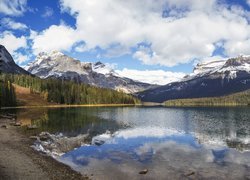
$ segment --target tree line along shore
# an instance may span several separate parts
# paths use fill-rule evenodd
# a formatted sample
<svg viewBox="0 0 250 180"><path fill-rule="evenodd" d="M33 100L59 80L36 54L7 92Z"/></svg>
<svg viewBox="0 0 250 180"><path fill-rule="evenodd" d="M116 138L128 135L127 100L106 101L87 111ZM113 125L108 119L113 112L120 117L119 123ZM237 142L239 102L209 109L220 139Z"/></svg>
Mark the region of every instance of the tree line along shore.
<svg viewBox="0 0 250 180"><path fill-rule="evenodd" d="M164 105L167 106L181 106L179 107L186 106L250 106L250 90L248 90L246 91L240 92L232 94L226 96L216 97L197 98L187 99L181 99L171 100L164 102Z"/></svg>
<svg viewBox="0 0 250 180"><path fill-rule="evenodd" d="M40 78L28 75L0 74L0 107L42 107L46 106L55 107L66 107L95 106L111 106L134 105L157 105L182 107L187 106L250 106L250 90L219 97L210 97L186 99L177 99L165 101L164 103L158 103L142 102L134 96L113 90L109 89L96 87L80 83L76 83L72 81L62 80L49 78L47 79L40 79ZM18 92L21 88L25 88L29 90L29 94L34 96L27 98L24 102L19 99L25 99L23 94L19 95ZM30 100L37 103L29 104Z"/></svg>
<svg viewBox="0 0 250 180"><path fill-rule="evenodd" d="M71 81L62 80L49 78L47 79L42 79L28 75L0 74L0 94L1 98L0 107L8 107L23 106L26 104L21 104L16 96L15 90L15 86L17 85L22 87L29 88L31 94L38 94L40 98L46 101L54 104L71 105L78 105L83 104L87 105L104 104L137 104L141 102L138 99L130 95L120 92L114 90L96 87Z"/></svg>

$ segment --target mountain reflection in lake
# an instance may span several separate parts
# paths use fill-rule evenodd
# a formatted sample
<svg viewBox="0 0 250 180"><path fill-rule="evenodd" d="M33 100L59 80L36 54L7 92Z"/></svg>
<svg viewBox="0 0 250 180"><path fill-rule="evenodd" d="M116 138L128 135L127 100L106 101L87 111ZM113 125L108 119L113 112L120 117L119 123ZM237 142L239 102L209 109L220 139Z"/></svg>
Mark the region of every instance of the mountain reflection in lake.
<svg viewBox="0 0 250 180"><path fill-rule="evenodd" d="M75 136L79 134L90 134L89 139L89 145L83 146L68 152L61 156L59 160L69 165L76 170L85 173L94 175L92 179L174 179L191 178L232 179L245 179L250 178L250 117L249 108L175 108L153 107L132 107L98 108L92 107L90 108L73 108L51 109L46 109L41 117L31 121L41 128L36 131L48 131L54 133L61 132L68 136ZM139 172L144 169L148 169L148 173L140 176Z"/></svg>

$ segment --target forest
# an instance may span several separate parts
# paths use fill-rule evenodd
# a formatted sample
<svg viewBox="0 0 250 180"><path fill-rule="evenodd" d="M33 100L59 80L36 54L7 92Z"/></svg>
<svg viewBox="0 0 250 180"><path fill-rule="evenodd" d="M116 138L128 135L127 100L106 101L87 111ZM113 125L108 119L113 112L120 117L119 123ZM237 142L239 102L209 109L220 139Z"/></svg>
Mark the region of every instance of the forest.
<svg viewBox="0 0 250 180"><path fill-rule="evenodd" d="M100 88L84 84L78 83L71 81L62 80L49 78L47 79L40 79L40 78L28 75L1 74L0 75L0 94L1 100L0 104L2 107L16 106L17 102L13 85L11 84L15 84L23 87L30 88L32 93L39 93L41 97L45 99L46 101L61 104L134 104L139 103L139 100L130 95L120 92L113 90L102 88Z"/></svg>
<svg viewBox="0 0 250 180"><path fill-rule="evenodd" d="M166 107L167 106L249 106L250 104L250 90L248 90L246 91L240 92L232 94L226 96L216 97L195 98L191 99L183 99L169 100L164 103Z"/></svg>
<svg viewBox="0 0 250 180"><path fill-rule="evenodd" d="M3 106L7 107L12 106L16 106L16 98L14 88L9 80L1 75L0 76L1 76L0 81L0 107L4 107Z"/></svg>

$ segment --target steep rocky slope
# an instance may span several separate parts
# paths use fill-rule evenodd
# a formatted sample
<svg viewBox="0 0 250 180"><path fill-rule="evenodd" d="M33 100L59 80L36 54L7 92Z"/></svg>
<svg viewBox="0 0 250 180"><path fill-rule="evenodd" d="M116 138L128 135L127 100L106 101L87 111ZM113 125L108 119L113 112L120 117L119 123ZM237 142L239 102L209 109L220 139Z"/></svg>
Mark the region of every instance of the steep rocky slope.
<svg viewBox="0 0 250 180"><path fill-rule="evenodd" d="M0 45L0 71L4 73L8 73L21 74L29 74L29 73L17 65L14 61L12 57L5 47L2 45Z"/></svg>
<svg viewBox="0 0 250 180"><path fill-rule="evenodd" d="M85 62L80 61L63 54L62 52L54 51L50 53L41 53L36 57L35 61L28 64L25 68L30 73L43 78L47 78L51 77L69 80L73 80L80 83L84 83L99 87L108 88L116 90L120 90L129 93L133 93L145 90L154 87L153 85L132 80L128 78L122 77L119 75L112 69L108 67L104 64L100 62L93 63Z"/></svg>

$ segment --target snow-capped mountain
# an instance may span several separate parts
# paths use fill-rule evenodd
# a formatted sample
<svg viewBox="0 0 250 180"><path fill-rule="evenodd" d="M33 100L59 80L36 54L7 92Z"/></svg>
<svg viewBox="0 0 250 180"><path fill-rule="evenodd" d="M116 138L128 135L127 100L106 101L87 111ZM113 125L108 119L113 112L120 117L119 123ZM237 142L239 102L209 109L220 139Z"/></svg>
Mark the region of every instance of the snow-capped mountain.
<svg viewBox="0 0 250 180"><path fill-rule="evenodd" d="M227 60L214 61L203 63L197 64L193 71L190 75L186 76L181 80L177 82L172 83L145 91L137 94L138 97L144 101L155 102L163 102L167 100L173 99L190 98L209 97L213 97L225 95L250 89L250 56L241 56L236 58L232 58Z"/></svg>
<svg viewBox="0 0 250 180"><path fill-rule="evenodd" d="M0 45L0 71L4 73L8 73L21 74L29 74L29 73L17 65L14 61L12 57L5 47L2 45Z"/></svg>
<svg viewBox="0 0 250 180"><path fill-rule="evenodd" d="M93 64L92 65L92 69L94 72L106 75L109 75L120 76L119 74L114 71L115 70L110 67L106 65L99 61Z"/></svg>
<svg viewBox="0 0 250 180"><path fill-rule="evenodd" d="M82 62L63 54L62 52L54 51L50 53L41 53L36 57L35 61L28 64L25 68L30 73L43 78L47 78L52 77L69 80L73 80L77 82L84 83L99 87L108 88L116 90L120 90L127 93L133 93L141 91L155 86L145 83L135 81L131 79L119 76L113 69L100 62L93 63L87 62Z"/></svg>
<svg viewBox="0 0 250 180"><path fill-rule="evenodd" d="M222 75L223 74L229 78L234 79L238 71L242 71L249 72L250 74L250 57L246 56L239 56L239 57L226 60L220 60L197 64L193 71L194 72L189 75L189 78L200 77L204 76L205 75L211 75L217 73L218 75L218 73Z"/></svg>

